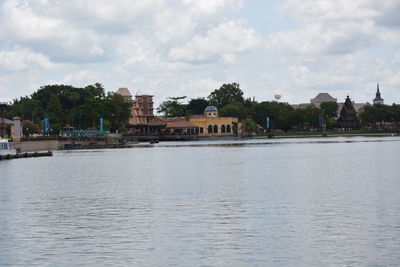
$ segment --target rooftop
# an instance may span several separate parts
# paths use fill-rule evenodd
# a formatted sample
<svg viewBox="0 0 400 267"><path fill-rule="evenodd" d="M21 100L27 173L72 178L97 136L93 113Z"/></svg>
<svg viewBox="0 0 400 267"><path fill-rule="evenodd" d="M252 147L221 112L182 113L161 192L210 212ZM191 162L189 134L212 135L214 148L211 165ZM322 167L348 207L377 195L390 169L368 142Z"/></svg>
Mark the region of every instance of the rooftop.
<svg viewBox="0 0 400 267"><path fill-rule="evenodd" d="M129 97L131 97L132 96L129 90L127 89L129 88L119 88L117 92L116 93L122 96Z"/></svg>
<svg viewBox="0 0 400 267"><path fill-rule="evenodd" d="M333 98L329 93L320 93L312 100L325 101L335 101L338 99Z"/></svg>

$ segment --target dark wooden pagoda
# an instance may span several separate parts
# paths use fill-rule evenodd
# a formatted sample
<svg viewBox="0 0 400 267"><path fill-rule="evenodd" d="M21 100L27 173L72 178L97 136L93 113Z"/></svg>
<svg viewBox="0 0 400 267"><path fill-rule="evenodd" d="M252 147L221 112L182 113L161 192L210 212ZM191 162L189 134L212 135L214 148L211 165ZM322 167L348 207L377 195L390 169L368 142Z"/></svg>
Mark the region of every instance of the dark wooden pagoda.
<svg viewBox="0 0 400 267"><path fill-rule="evenodd" d="M351 129L359 129L360 127L360 122L357 116L357 114L349 97L348 95L343 106L340 112L340 116L338 120L338 125L340 128Z"/></svg>

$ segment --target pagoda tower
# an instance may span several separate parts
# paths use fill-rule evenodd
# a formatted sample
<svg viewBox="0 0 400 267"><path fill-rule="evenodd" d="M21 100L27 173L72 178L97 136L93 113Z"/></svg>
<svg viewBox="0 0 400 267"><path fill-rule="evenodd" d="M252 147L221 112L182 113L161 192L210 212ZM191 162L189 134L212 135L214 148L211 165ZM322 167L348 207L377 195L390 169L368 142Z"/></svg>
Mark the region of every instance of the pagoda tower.
<svg viewBox="0 0 400 267"><path fill-rule="evenodd" d="M340 116L338 120L338 126L343 128L350 129L356 129L360 128L360 123L357 117L357 114L355 110L352 102L349 97L348 95L347 97L343 106L343 107L340 112Z"/></svg>

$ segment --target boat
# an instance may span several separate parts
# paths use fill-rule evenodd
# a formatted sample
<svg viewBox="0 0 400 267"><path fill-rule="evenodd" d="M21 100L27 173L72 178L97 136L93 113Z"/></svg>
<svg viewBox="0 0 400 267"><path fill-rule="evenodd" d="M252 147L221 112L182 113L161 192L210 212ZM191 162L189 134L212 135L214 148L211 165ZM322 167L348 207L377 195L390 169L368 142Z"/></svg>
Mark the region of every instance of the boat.
<svg viewBox="0 0 400 267"><path fill-rule="evenodd" d="M7 139L0 139L0 156L15 155L17 155L17 153L16 149L13 149L11 145Z"/></svg>

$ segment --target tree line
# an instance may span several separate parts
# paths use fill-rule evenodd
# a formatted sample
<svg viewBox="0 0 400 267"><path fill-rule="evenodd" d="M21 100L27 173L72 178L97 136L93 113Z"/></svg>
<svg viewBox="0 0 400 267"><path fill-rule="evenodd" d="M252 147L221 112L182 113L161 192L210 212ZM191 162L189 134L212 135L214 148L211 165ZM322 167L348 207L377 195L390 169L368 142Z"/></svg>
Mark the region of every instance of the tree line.
<svg viewBox="0 0 400 267"><path fill-rule="evenodd" d="M58 134L61 128L68 125L80 129L99 128L99 118L103 117L105 129L114 132L118 130L123 132L129 120L131 104L118 94L110 92L106 94L103 86L99 82L82 88L66 85L47 85L41 87L31 95L15 99L7 109L7 117L12 118L16 116L23 118L23 129L25 134L40 133L43 118L49 118L53 134ZM317 107L312 105L302 108L294 108L286 103L274 101L266 101L258 102L253 98L244 98L239 83L228 83L209 93L207 98L197 97L187 101L187 96L169 97L158 106L157 111L162 117L176 117L202 115L206 107L211 105L217 107L220 116L231 117L238 117L248 132L256 132L260 127L267 128L267 117L269 118L268 125L270 129L277 129L285 131L302 131L320 128L322 120L329 130L337 127L338 104L334 102L326 102ZM378 104L365 106L360 116L362 125L369 128L398 127L400 122L400 105L382 105Z"/></svg>
<svg viewBox="0 0 400 267"><path fill-rule="evenodd" d="M309 105L303 108L294 108L286 103L274 101L266 101L258 102L253 98L244 98L239 84L235 83L225 84L210 93L207 98L196 98L189 100L185 105L186 96L178 97L170 97L161 103L157 110L163 117L176 117L198 115L203 114L205 108L210 105L217 107L220 116L238 117L242 121L249 132L253 131L257 131L260 126L266 129L267 125L267 116L269 119L269 129L279 129L285 131L305 131L313 129L318 129L322 124L326 125L328 129L333 129L337 128L338 106L337 102L327 102L321 103L320 107ZM400 121L400 105L393 104L392 106L382 105L375 105L365 106L360 116L361 123L364 127L375 128L384 127L388 122L398 126Z"/></svg>
<svg viewBox="0 0 400 267"><path fill-rule="evenodd" d="M31 95L15 99L7 109L7 117L11 118L16 116L20 117L24 120L23 125L24 135L40 132L42 122L44 118L49 118L52 134L58 134L62 128L67 125L80 129L85 129L98 128L99 124L99 118L103 117L105 129L113 131L123 130L130 117L130 110L131 104L125 101L120 95L110 92L106 94L103 86L99 83L81 88L75 87L68 85L47 85L42 87Z"/></svg>

